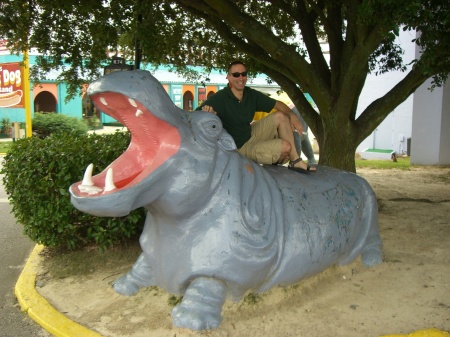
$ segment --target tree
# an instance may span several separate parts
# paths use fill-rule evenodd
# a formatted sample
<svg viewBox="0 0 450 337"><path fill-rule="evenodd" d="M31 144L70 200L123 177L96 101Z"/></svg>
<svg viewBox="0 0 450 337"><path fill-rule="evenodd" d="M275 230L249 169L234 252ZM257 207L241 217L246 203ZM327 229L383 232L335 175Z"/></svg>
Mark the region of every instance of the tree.
<svg viewBox="0 0 450 337"><path fill-rule="evenodd" d="M171 64L179 70L189 73L188 64L203 65L208 69L223 68L233 59L239 58L244 60L252 72L265 73L273 80L292 98L316 136L320 147L320 163L355 172L354 156L357 146L401 103L429 78L433 76L433 86L440 85L446 80L450 69L450 25L448 0L284 0L193 0L153 1L131 0L115 1L85 0L58 2L47 0L29 0L27 7L19 0L11 0L6 4L1 4L0 29L17 51L33 46L44 54L37 66L44 72L51 68L65 68L61 78L75 85L96 75L97 68L106 60L105 50L119 48L131 58L137 40L145 62ZM373 102L356 118L358 100L369 72L385 73L392 70L405 70L405 77L387 93ZM420 33L415 41L422 49L420 57L407 67L402 60L403 49L394 42L400 29L415 30ZM301 91L310 93L321 113L316 112L305 99ZM328 42L330 59L328 63L321 48L321 42Z"/></svg>

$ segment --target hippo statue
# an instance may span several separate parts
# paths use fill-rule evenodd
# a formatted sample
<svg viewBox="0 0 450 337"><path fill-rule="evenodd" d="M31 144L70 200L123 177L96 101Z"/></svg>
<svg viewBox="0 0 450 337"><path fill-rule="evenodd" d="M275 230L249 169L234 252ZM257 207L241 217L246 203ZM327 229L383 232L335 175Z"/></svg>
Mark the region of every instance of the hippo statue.
<svg viewBox="0 0 450 337"><path fill-rule="evenodd" d="M89 84L88 93L98 109L126 125L132 136L128 149L98 175L92 176L92 165L87 168L83 181L75 183L70 187L71 202L78 210L97 216L123 217L134 209L143 207L148 211L140 242L142 252L130 271L115 281L113 287L119 294L132 295L142 287L157 285L172 293L184 296L171 314L175 326L197 330L217 328L222 320L221 311L227 297L237 302L248 291L263 292L277 285L285 286L322 271L330 266L348 264L361 255L363 264L370 267L382 262L382 243L379 235L376 197L368 183L355 174L319 165L316 173L302 174L291 171L284 166L260 165L240 155L231 136L224 130L218 116L205 112L190 112L180 109L173 103L163 87L148 71L138 70L111 73Z"/></svg>

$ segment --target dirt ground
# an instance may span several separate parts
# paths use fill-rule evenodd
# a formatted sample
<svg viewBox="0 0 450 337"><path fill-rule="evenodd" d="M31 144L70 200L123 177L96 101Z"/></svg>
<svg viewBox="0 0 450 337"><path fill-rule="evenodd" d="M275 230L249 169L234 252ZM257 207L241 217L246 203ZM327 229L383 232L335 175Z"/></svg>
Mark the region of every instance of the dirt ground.
<svg viewBox="0 0 450 337"><path fill-rule="evenodd" d="M115 279L130 268L139 252L136 248L129 260L107 263L92 269L84 275L72 275L62 278L53 278L51 268L43 262L38 276L37 289L54 307L71 319L107 337L146 337L150 336L179 337L203 336L220 337L317 337L353 337L404 334L432 327L450 332L450 168L422 167L409 170L389 170L359 169L357 173L369 181L379 200L379 225L384 245L384 263L371 269L365 268L359 259L347 266L331 268L317 275L288 288L276 288L257 296L247 296L241 303L226 302L223 309L223 322L217 330L196 332L173 327L170 315L174 298L160 288L154 287L143 289L135 296L123 297L113 291L111 284Z"/></svg>

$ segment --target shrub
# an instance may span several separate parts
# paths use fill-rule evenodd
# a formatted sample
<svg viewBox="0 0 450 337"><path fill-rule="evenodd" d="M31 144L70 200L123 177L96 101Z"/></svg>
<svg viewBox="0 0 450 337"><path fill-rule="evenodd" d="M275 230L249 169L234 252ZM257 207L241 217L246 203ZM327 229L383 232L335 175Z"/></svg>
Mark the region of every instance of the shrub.
<svg viewBox="0 0 450 337"><path fill-rule="evenodd" d="M89 129L96 129L100 128L102 124L100 119L96 116L91 116L93 117L83 119L84 123L88 126Z"/></svg>
<svg viewBox="0 0 450 337"><path fill-rule="evenodd" d="M32 121L32 128L33 134L40 138L45 138L52 134L62 132L69 132L80 135L84 134L88 131L88 127L82 120L75 117L71 117L63 114L49 113L42 113L36 112Z"/></svg>
<svg viewBox="0 0 450 337"><path fill-rule="evenodd" d="M81 212L74 208L70 201L70 196L68 189L71 184L82 179L87 164L94 163L94 175L104 169L126 149L130 140L130 134L126 132L116 132L115 134L99 135L86 135L81 136L71 133L53 135L43 139L34 137L19 140L13 144L3 162L3 168L0 173L4 174L3 182L13 208L12 212L19 223L23 225L25 234L35 242L51 247L75 249L88 245L96 245L103 249L126 238L132 237L142 229L145 213L143 209L135 210L127 216L118 218L96 217Z"/></svg>

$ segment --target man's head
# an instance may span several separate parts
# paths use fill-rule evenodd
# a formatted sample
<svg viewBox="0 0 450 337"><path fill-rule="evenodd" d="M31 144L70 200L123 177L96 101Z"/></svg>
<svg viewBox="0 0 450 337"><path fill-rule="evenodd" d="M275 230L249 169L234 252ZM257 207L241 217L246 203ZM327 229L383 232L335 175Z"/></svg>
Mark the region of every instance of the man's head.
<svg viewBox="0 0 450 337"><path fill-rule="evenodd" d="M247 70L244 64L240 61L235 61L231 63L230 64L227 71L227 78L229 82L231 88L234 88L238 90L243 90L246 84L247 80Z"/></svg>

